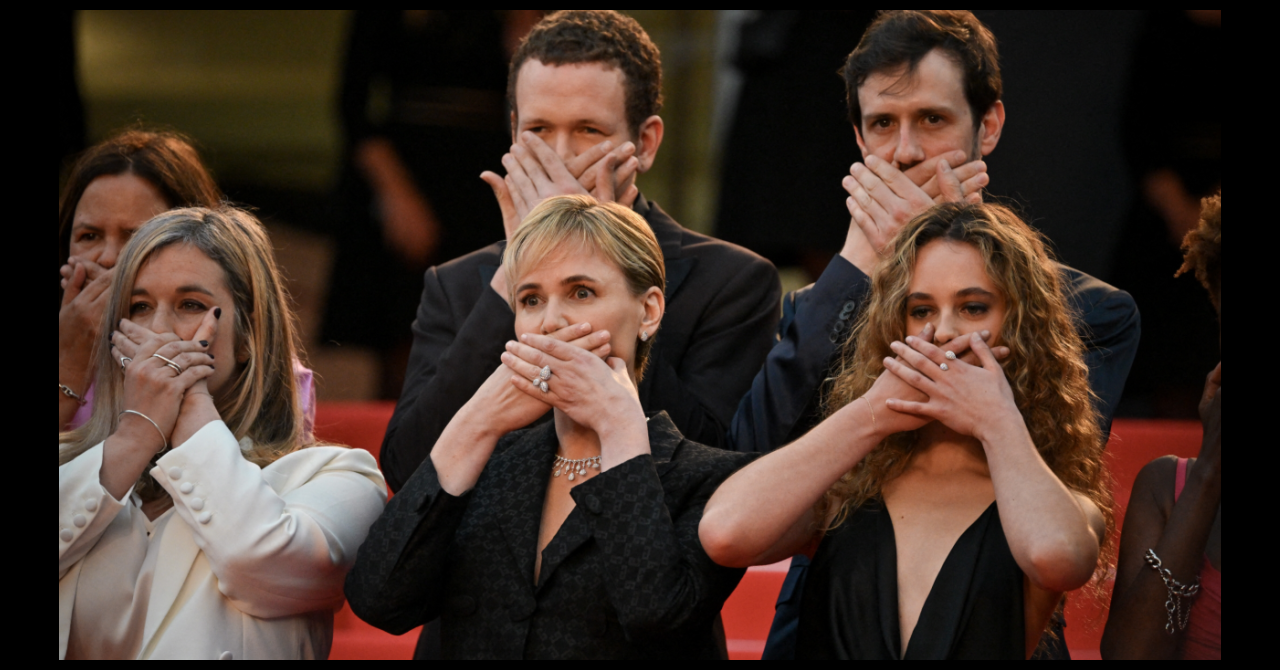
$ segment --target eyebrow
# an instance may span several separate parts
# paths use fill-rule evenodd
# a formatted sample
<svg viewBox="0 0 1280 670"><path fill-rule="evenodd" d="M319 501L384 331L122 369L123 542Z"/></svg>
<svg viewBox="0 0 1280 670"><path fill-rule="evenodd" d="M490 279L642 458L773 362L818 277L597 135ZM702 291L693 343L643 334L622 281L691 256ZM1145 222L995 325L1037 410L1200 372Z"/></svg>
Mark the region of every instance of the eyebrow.
<svg viewBox="0 0 1280 670"><path fill-rule="evenodd" d="M993 299L996 297L994 293L979 287L969 287L956 292L956 297L964 297L979 296ZM907 296L907 301L918 300L926 301L934 299L932 295L921 292L916 292Z"/></svg>
<svg viewBox="0 0 1280 670"><path fill-rule="evenodd" d="M587 275L575 275L561 280L560 285L565 286L581 283L598 283L597 280ZM541 285L536 283L525 283L517 287L516 294L526 290L541 288Z"/></svg>
<svg viewBox="0 0 1280 670"><path fill-rule="evenodd" d="M214 294L209 290L199 285L190 284L182 286L177 289L177 293L198 293L206 295L214 298ZM130 295L136 296L141 295L148 295L149 291L145 288L135 287Z"/></svg>

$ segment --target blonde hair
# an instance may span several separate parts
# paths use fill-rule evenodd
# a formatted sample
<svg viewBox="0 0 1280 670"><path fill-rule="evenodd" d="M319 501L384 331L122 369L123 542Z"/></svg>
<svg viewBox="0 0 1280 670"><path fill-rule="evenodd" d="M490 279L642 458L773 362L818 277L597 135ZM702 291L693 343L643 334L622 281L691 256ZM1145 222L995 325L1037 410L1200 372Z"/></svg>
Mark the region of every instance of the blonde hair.
<svg viewBox="0 0 1280 670"><path fill-rule="evenodd" d="M196 208L175 209L152 218L128 242L117 264L116 276L103 317L102 332L111 333L120 319L127 317L130 299L139 271L156 252L170 246L185 244L200 250L223 269L234 304L234 322L230 326L234 328L238 359L243 358L224 392L219 394L217 411L237 439L250 438L253 447L243 455L261 467L299 448L311 446L311 441L303 427L303 416L292 365L302 354L282 275L277 265L268 235L260 222L248 212L225 205L216 209ZM65 464L114 433L123 404L123 376L108 347L99 347L96 356L96 382L92 417L83 427L60 435L59 462ZM136 488L143 497L164 495L145 470Z"/></svg>
<svg viewBox="0 0 1280 670"><path fill-rule="evenodd" d="M533 209L526 217L504 252L503 263L509 294L509 304L515 309L515 287L528 268L541 262L554 252L562 249L591 250L598 251L615 264L622 272L632 295L640 297L653 287L665 292L665 268L663 254L654 234L644 219L632 210L616 203L602 203L587 195L567 195L549 198ZM636 379L641 378L655 336L645 341L636 339Z"/></svg>
<svg viewBox="0 0 1280 670"><path fill-rule="evenodd" d="M883 358L893 356L889 344L906 336L906 299L921 248L938 239L972 245L983 256L986 272L1006 298L1008 311L998 340L1011 351L1002 364L1035 447L1051 470L1068 488L1086 495L1101 509L1110 530L1112 522L1110 491L1105 481L1102 457L1104 444L1088 381L1083 342L1078 335L1060 285L1059 272L1040 235L1007 208L992 204L971 205L949 204L935 207L908 223L893 242L892 249L873 274L870 298L845 346L838 374L831 380L825 409L828 416L866 393L884 369ZM901 474L910 462L919 436L914 432L891 435L834 485L818 504L819 519L831 519L828 530L842 522L852 510L881 497L884 485Z"/></svg>

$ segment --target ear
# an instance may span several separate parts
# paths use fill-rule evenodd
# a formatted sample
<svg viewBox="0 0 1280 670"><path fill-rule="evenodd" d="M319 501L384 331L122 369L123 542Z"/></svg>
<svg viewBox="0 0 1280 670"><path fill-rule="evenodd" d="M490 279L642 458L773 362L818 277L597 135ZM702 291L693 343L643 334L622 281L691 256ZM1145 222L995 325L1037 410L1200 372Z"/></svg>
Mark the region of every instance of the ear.
<svg viewBox="0 0 1280 670"><path fill-rule="evenodd" d="M856 141L864 161L869 154L859 126L854 126Z"/></svg>
<svg viewBox="0 0 1280 670"><path fill-rule="evenodd" d="M656 287L650 287L642 298L641 325L641 330L648 332L650 337L656 334L665 312L665 297L663 291Z"/></svg>
<svg viewBox="0 0 1280 670"><path fill-rule="evenodd" d="M982 156L987 156L994 150L1000 138L1005 119L1004 102L997 100L984 115L978 129L978 145Z"/></svg>
<svg viewBox="0 0 1280 670"><path fill-rule="evenodd" d="M643 173L648 171L652 166L664 135L664 123L660 116L654 115L644 121L639 130L639 135L636 139L636 149L635 156L639 163L638 172Z"/></svg>

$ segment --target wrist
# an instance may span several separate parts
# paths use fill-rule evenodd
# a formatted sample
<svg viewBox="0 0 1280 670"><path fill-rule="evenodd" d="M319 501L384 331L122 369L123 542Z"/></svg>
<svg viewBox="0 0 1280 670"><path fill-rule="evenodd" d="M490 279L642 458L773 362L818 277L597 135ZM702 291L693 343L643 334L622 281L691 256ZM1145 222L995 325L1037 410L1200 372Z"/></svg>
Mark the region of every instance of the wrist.
<svg viewBox="0 0 1280 670"><path fill-rule="evenodd" d="M130 413L123 413L119 418L116 430L112 437L118 438L118 446L128 450L144 453L148 456L159 452L166 446L166 438L161 433L159 428L141 416Z"/></svg>
<svg viewBox="0 0 1280 670"><path fill-rule="evenodd" d="M1002 413L976 425L973 437L981 442L985 450L990 453L991 449L1004 445L1016 443L1021 437L1030 442L1030 434L1020 413L1015 409Z"/></svg>
<svg viewBox="0 0 1280 670"><path fill-rule="evenodd" d="M839 255L852 264L869 277L880 259L865 238L847 240Z"/></svg>

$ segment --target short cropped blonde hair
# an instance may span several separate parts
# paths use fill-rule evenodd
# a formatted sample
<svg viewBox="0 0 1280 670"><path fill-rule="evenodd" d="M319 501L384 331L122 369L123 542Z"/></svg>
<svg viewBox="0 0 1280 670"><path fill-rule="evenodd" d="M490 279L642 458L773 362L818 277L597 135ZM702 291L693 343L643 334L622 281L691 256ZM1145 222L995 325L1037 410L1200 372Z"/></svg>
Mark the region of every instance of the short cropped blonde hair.
<svg viewBox="0 0 1280 670"><path fill-rule="evenodd" d="M616 203L602 203L587 195L567 195L546 199L529 213L505 250L503 262L508 288L508 301L515 310L514 290L520 277L531 267L567 245L598 251L618 266L624 276L633 295L639 297L654 287L665 292L665 268L663 254L654 234L644 219L631 209ZM642 374L654 337L636 343L636 370L638 378Z"/></svg>

